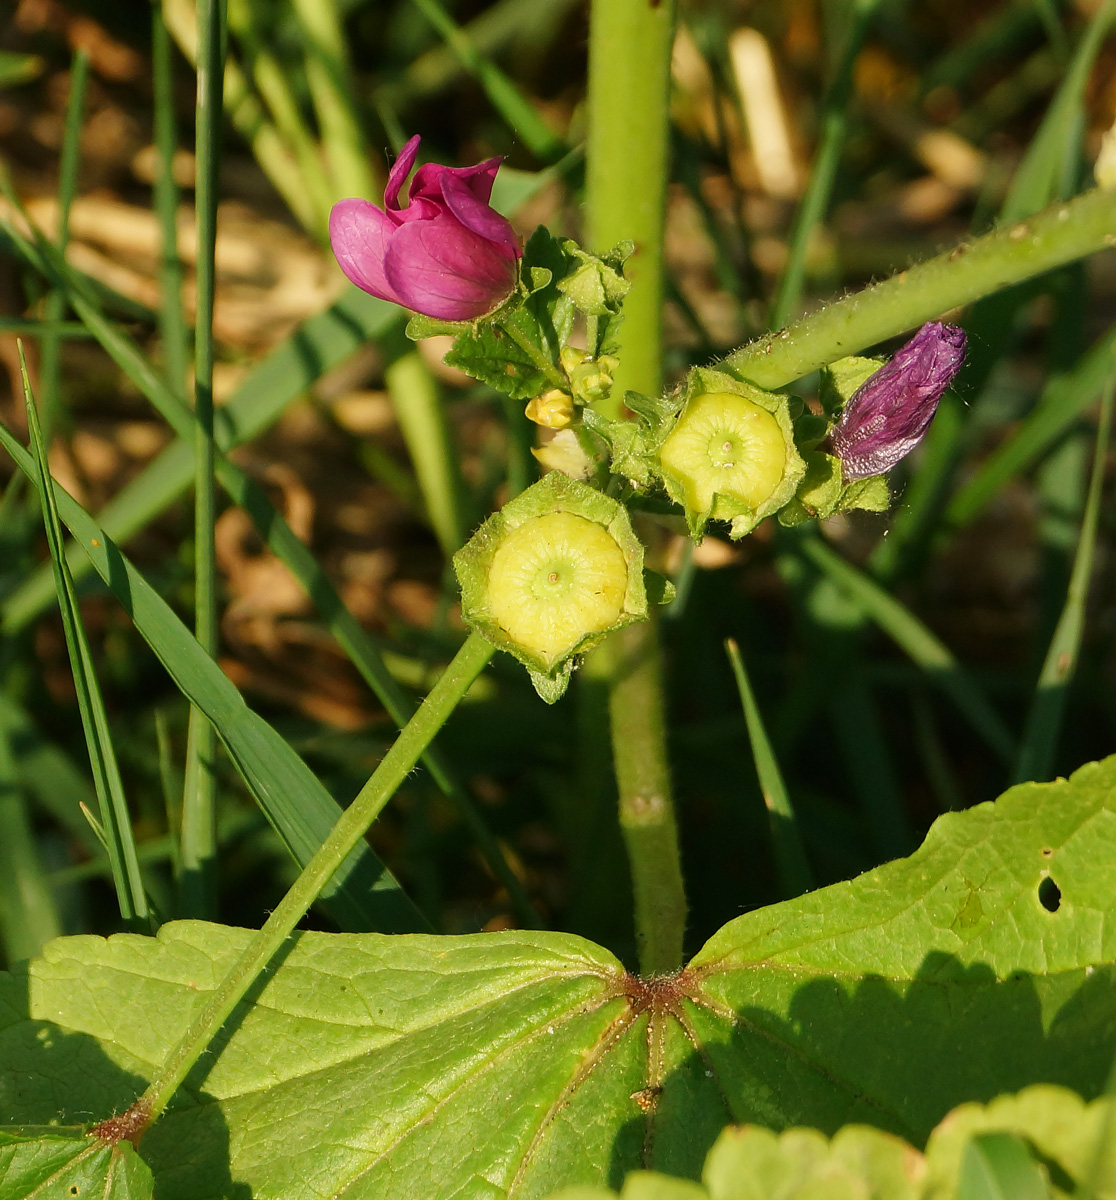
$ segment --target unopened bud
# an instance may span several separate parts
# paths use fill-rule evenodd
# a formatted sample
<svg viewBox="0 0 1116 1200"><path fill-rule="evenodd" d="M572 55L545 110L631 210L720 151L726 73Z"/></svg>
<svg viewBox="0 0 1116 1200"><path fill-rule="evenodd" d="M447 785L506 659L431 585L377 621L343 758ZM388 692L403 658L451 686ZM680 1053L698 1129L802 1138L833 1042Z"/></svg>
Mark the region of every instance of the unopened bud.
<svg viewBox="0 0 1116 1200"><path fill-rule="evenodd" d="M574 408L572 396L558 389L553 389L533 399L526 404L525 414L530 421L542 427L553 429L565 429L573 422Z"/></svg>
<svg viewBox="0 0 1116 1200"><path fill-rule="evenodd" d="M885 473L912 451L926 433L940 399L959 370L964 359L966 339L963 329L950 325L930 321L883 366L869 377L849 399L831 436L833 451L841 461L844 480L850 482Z"/></svg>

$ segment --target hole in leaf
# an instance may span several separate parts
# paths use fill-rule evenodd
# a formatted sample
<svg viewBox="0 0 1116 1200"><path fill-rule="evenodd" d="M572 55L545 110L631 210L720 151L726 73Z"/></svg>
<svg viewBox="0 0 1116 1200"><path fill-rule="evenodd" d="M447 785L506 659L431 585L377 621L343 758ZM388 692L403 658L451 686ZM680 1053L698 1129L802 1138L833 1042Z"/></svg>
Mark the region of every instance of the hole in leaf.
<svg viewBox="0 0 1116 1200"><path fill-rule="evenodd" d="M1046 858L1050 858L1053 854L1053 849L1048 847L1044 847L1041 851L1042 856Z"/></svg>
<svg viewBox="0 0 1116 1200"><path fill-rule="evenodd" d="M1044 909L1052 913L1057 912L1061 903L1061 893L1060 889L1053 879L1047 876L1042 879L1038 888L1038 898Z"/></svg>

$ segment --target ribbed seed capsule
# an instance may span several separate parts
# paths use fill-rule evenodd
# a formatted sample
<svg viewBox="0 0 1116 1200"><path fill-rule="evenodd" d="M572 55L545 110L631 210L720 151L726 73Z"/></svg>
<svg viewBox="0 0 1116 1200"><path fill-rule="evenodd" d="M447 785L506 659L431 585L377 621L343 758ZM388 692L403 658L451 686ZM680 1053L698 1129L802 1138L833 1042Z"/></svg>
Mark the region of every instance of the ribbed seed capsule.
<svg viewBox="0 0 1116 1200"><path fill-rule="evenodd" d="M744 396L727 392L707 392L692 399L661 447L660 458L663 470L681 488L681 500L686 510L720 519L736 516L741 503L755 510L770 498L783 480L787 457L786 437L772 413Z"/></svg>
<svg viewBox="0 0 1116 1200"><path fill-rule="evenodd" d="M612 628L623 615L628 579L628 564L622 548L603 526L569 512L551 512L525 521L504 538L493 557L488 577L488 607L492 618L513 641L553 666L587 636Z"/></svg>

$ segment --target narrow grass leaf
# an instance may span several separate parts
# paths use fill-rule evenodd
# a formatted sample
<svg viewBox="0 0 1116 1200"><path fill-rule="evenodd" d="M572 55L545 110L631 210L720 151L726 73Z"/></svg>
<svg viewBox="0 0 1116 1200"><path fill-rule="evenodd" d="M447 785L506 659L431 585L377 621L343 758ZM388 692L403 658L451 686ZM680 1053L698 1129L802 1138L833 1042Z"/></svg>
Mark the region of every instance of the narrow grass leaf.
<svg viewBox="0 0 1116 1200"><path fill-rule="evenodd" d="M735 677L748 730L754 763L770 824L775 859L782 890L788 898L812 889L814 881L801 839L796 817L749 681L739 647L733 639L726 639L725 646Z"/></svg>
<svg viewBox="0 0 1116 1200"><path fill-rule="evenodd" d="M412 703L393 678L373 642L347 608L323 570L272 503L265 491L224 455L218 453L215 466L218 479L233 500L247 511L264 541L293 574L316 605L329 628L400 729L415 711ZM107 320L87 297L74 293L73 304L105 350L178 433L184 446L193 436L194 416L124 332ZM423 758L438 787L453 801L497 878L507 889L521 921L534 928L539 919L523 887L462 784L455 777L443 757L433 748ZM51 247L41 243L39 247L55 270L64 271L64 265L51 259Z"/></svg>
<svg viewBox="0 0 1116 1200"><path fill-rule="evenodd" d="M493 107L538 160L553 163L567 152L566 144L548 126L514 81L480 50L467 31L457 24L439 0L411 0L430 22L467 70L477 79Z"/></svg>
<svg viewBox="0 0 1116 1200"><path fill-rule="evenodd" d="M316 214L298 161L263 110L248 79L230 54L225 58L223 96L225 110L235 127L248 144L256 161L304 228L311 230L315 228ZM164 18L177 44L188 61L196 64L198 44L195 3L191 0L162 0Z"/></svg>
<svg viewBox="0 0 1116 1200"><path fill-rule="evenodd" d="M1085 510L1064 606L1050 643L1031 705L1014 768L1013 781L1045 780L1050 774L1062 723L1067 694L1077 666L1084 629L1086 604L1093 571L1116 378L1109 381L1103 401Z"/></svg>
<svg viewBox="0 0 1116 1200"><path fill-rule="evenodd" d="M465 511L465 490L458 464L460 456L454 451L437 381L416 350L399 351L385 370L385 380L395 414L413 464L428 519L447 560L462 546L471 521Z"/></svg>
<svg viewBox="0 0 1116 1200"><path fill-rule="evenodd" d="M215 415L215 433L219 447L226 451L246 442L270 426L293 400L367 341L377 340L403 321L403 313L396 307L350 287L331 309L308 320L250 372L244 382ZM193 477L192 425L189 435L170 444L102 509L97 518L106 532L119 543L127 540L168 508L189 487ZM38 570L5 601L0 632L14 634L35 619L52 602L53 586L49 566ZM67 554L75 580L81 580L93 567L78 547L70 546ZM27 246L19 247L27 261L42 261L29 259Z"/></svg>
<svg viewBox="0 0 1116 1200"><path fill-rule="evenodd" d="M1084 108L1085 90L1098 52L1116 12L1116 0L1104 0L1090 21L1078 44L1058 91L1014 176L1000 215L1002 223L1014 222L1029 216L1047 204L1072 192L1066 185L1076 172L1084 126Z"/></svg>
<svg viewBox="0 0 1116 1200"><path fill-rule="evenodd" d="M36 482L39 489L51 559L53 563L62 618L82 722L85 732L120 915L126 921L148 921L149 914L133 836L133 831L109 729L107 715L94 670L91 653L79 611L74 586L65 562L63 536L44 444L21 346L20 362L29 433L35 457Z"/></svg>
<svg viewBox="0 0 1116 1200"><path fill-rule="evenodd" d="M989 747L1008 762L1014 754L1014 739L975 682L962 668L948 648L907 608L866 575L815 538L806 538L799 543L800 552L818 567L859 604L870 618L904 651L953 702Z"/></svg>
<svg viewBox="0 0 1116 1200"><path fill-rule="evenodd" d="M153 189L153 204L160 230L159 286L159 329L164 371L170 386L184 392L189 352L188 333L183 312L181 295L184 273L177 242L177 215L179 193L174 176L174 159L177 149L174 97L174 71L171 38L159 3L152 4L152 53L154 140L157 156L157 171Z"/></svg>
<svg viewBox="0 0 1116 1200"><path fill-rule="evenodd" d="M873 849L883 862L911 853L917 844L875 698L857 664L851 661L830 697L830 717L841 756L844 760L852 791L858 798L869 828Z"/></svg>
<svg viewBox="0 0 1116 1200"><path fill-rule="evenodd" d="M832 193L838 164L848 128L848 113L854 65L880 0L861 0L850 7L847 33L823 104L819 139L806 188L797 209L788 244L787 260L777 287L769 318L769 328L780 329L800 306L805 278L805 265L807 249L817 227L824 221Z"/></svg>
<svg viewBox="0 0 1116 1200"><path fill-rule="evenodd" d="M347 196L369 198L379 190L366 140L361 125L351 63L348 55L341 17L336 0L292 0L292 7L300 29L305 61L305 75L318 122L322 146L335 201Z"/></svg>
<svg viewBox="0 0 1116 1200"><path fill-rule="evenodd" d="M197 231L193 429L194 443L194 596L195 636L203 652L216 659L219 637L218 588L215 536L217 514L215 468L217 453L214 435L213 373L214 363L213 311L215 296L215 252L223 70L223 5L220 0L203 0L198 6L198 37L195 162L195 207ZM217 900L216 781L217 738L213 727L196 706L190 710L181 830L180 915L205 919L215 917ZM88 315L83 308L77 311L88 322ZM166 400L173 400L177 387Z"/></svg>
<svg viewBox="0 0 1116 1200"><path fill-rule="evenodd" d="M954 495L944 515L945 524L955 529L971 522L993 498L1007 480L1037 461L1065 432L1097 398L1116 365L1116 325L1112 325L1071 371L1049 381L1035 407L1014 433L986 459L965 486Z"/></svg>
<svg viewBox="0 0 1116 1200"><path fill-rule="evenodd" d="M330 181L322 170L320 147L303 114L301 105L292 84L296 82L289 71L263 42L261 23L261 6L254 3L233 3L228 12L230 33L234 34L243 57L246 71L267 108L277 131L298 164L314 218L310 231L323 245L328 243L328 217L335 195Z"/></svg>
<svg viewBox="0 0 1116 1200"><path fill-rule="evenodd" d="M256 800L297 861L303 866L327 837L342 810L288 743L265 721L249 709L237 689L199 645L187 628L87 513L63 489L52 491L59 513L185 697L200 708L215 725L231 757ZM361 844L340 869L325 892L327 906L344 930L375 928L385 932L408 932L428 926L390 873L366 844ZM23 472L30 475L36 470L31 456L5 428L0 425L0 442Z"/></svg>
<svg viewBox="0 0 1116 1200"><path fill-rule="evenodd" d="M76 191L89 56L79 47L71 59L70 86L59 166L57 198L58 208L58 223L56 241L59 253L64 255L69 238L70 211ZM49 446L52 431L61 414L60 375L60 338L52 331L43 336L40 369L40 386L43 409L42 422L44 442ZM63 291L55 288L48 297L45 314L47 325L60 324L66 315L66 298Z"/></svg>

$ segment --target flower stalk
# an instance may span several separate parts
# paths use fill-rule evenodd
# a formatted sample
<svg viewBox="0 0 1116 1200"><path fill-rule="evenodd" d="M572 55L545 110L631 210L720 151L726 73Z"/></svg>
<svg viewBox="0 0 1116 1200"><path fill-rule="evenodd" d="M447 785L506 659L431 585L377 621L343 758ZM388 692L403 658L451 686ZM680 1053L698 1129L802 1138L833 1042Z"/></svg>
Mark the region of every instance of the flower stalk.
<svg viewBox="0 0 1116 1200"><path fill-rule="evenodd" d="M1116 192L1094 189L1067 202L1058 203L1025 220L1011 223L828 305L805 318L746 345L717 364L719 369L764 389L775 390L834 361L901 334L954 309L1032 277L1116 245Z"/></svg>
<svg viewBox="0 0 1116 1200"><path fill-rule="evenodd" d="M178 1045L169 1054L159 1073L130 1111L138 1115L133 1141L160 1115L183 1080L255 980L266 967L418 761L433 738L490 659L494 649L478 634L470 635L353 802L344 812L331 832L202 1009Z"/></svg>

